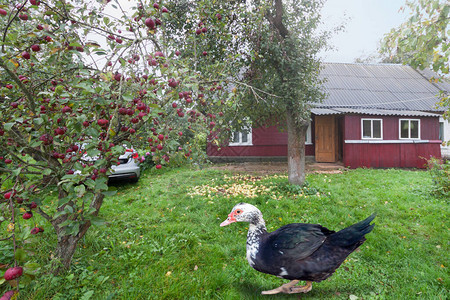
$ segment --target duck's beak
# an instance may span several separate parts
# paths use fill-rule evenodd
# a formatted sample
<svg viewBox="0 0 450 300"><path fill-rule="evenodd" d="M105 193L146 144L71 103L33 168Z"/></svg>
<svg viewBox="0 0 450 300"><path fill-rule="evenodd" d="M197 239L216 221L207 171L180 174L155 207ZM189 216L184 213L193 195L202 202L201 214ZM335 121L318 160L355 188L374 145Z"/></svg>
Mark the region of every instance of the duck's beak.
<svg viewBox="0 0 450 300"><path fill-rule="evenodd" d="M220 227L226 226L232 223L237 222L237 220L235 218L233 213L230 213L228 216L228 218L220 224Z"/></svg>

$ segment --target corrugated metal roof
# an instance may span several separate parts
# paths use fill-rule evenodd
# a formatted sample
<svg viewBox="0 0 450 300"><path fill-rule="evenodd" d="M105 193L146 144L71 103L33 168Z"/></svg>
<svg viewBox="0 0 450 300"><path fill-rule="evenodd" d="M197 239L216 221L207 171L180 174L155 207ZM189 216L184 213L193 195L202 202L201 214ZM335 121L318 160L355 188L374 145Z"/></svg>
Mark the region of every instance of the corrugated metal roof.
<svg viewBox="0 0 450 300"><path fill-rule="evenodd" d="M441 115L439 114L420 111L402 110L380 109L366 109L344 108L314 108L310 111L316 115L330 115L353 114L363 114L367 115L388 116L398 116L419 117L440 117Z"/></svg>
<svg viewBox="0 0 450 300"><path fill-rule="evenodd" d="M443 112L444 108L437 108L435 104L440 101L438 96L440 89L450 91L450 84L446 82L437 83L433 83L427 80L426 76L432 76L428 73L420 73L409 66L388 64L368 64L324 63L324 69L321 73L321 77L328 79L324 84L328 97L320 104L315 107L330 108L342 107L353 108L369 108L403 110L416 111L418 110Z"/></svg>

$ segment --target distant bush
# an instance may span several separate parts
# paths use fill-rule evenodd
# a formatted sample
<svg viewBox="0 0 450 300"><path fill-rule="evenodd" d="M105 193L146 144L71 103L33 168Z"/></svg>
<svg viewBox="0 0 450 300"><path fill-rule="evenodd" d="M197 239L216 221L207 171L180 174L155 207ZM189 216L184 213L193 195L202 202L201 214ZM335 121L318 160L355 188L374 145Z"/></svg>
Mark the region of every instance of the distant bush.
<svg viewBox="0 0 450 300"><path fill-rule="evenodd" d="M450 160L442 161L444 160L431 157L427 162L427 167L429 171L435 186L433 193L437 196L443 196L445 197L450 196Z"/></svg>

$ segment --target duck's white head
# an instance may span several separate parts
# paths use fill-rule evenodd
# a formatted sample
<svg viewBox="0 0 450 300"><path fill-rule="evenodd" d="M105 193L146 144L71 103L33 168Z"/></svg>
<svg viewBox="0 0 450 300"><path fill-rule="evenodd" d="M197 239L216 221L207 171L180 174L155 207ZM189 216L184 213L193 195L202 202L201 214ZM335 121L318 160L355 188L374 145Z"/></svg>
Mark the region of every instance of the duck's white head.
<svg viewBox="0 0 450 300"><path fill-rule="evenodd" d="M261 211L253 205L246 203L240 203L235 205L232 210L227 219L220 224L221 227L228 225L235 222L248 222L255 225L264 224L264 220L263 220Z"/></svg>

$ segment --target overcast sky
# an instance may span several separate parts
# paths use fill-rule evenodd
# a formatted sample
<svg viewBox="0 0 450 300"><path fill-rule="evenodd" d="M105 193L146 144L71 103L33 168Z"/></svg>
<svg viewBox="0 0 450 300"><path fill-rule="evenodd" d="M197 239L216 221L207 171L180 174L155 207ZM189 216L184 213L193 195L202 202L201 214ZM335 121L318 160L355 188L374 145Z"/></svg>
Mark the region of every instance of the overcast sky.
<svg viewBox="0 0 450 300"><path fill-rule="evenodd" d="M376 55L380 40L382 39L384 34L388 33L392 28L397 27L409 17L409 12L399 12L399 9L405 4L405 0L326 0L325 4L322 11L322 19L324 23L324 28L329 29L337 26L346 20L346 25L344 30L334 36L330 42L336 49L319 55L327 62L353 62L358 58L365 58L372 55ZM120 2L127 11L137 0L130 0L126 1L123 0ZM107 6L107 12L114 15L114 10L111 4Z"/></svg>
<svg viewBox="0 0 450 300"><path fill-rule="evenodd" d="M399 12L399 9L404 6L405 0L326 0L322 13L322 18L326 27L331 28L340 24L346 19L348 20L344 30L334 36L329 42L338 49L331 52L321 53L321 57L327 62L354 62L356 58L366 57L370 55L377 54L377 49L384 34L389 32L393 28L406 21L409 16L408 12Z"/></svg>

